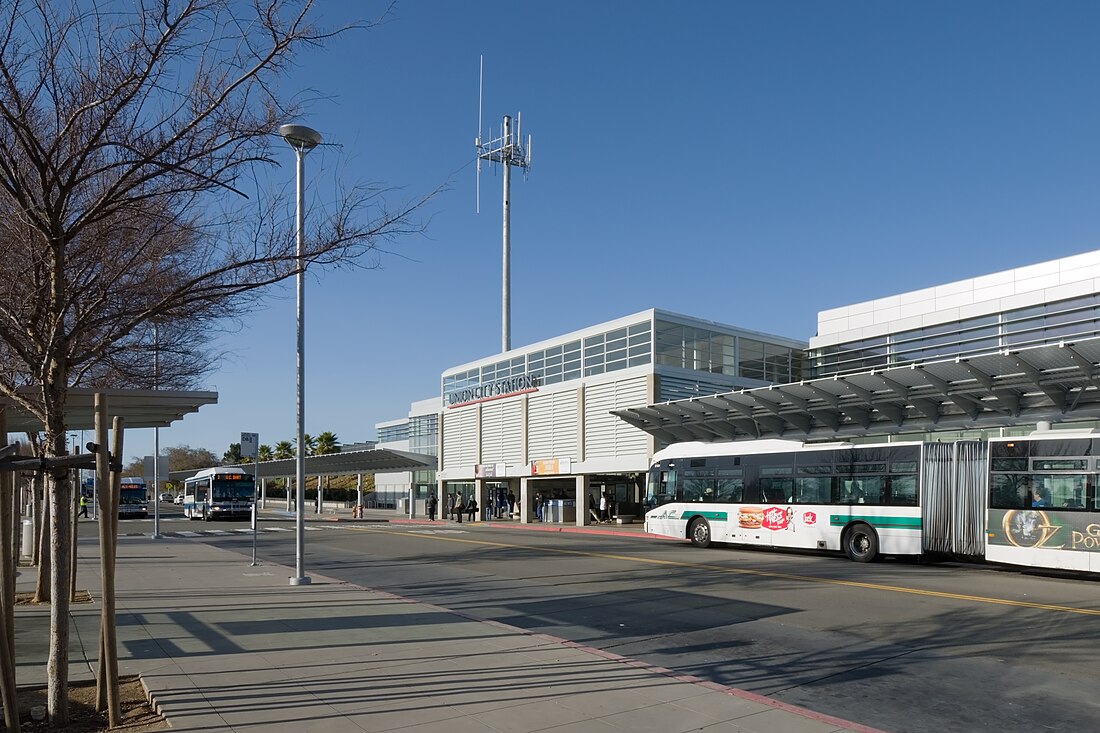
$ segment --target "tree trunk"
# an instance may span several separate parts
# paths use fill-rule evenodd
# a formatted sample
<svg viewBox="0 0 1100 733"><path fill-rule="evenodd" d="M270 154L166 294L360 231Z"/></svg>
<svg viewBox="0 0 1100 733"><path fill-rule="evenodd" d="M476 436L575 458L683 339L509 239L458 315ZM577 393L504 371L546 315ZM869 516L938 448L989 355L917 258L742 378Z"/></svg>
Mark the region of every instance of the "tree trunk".
<svg viewBox="0 0 1100 733"><path fill-rule="evenodd" d="M100 644L100 664L97 676L97 706L105 702L110 726L115 727L121 723L120 693L118 681L117 638L115 623L116 600L115 593L115 565L121 474L120 470L108 470L105 453L106 433L106 412L105 405L100 409L100 399L97 395L96 425L97 441L100 445L100 453L97 462L97 476L107 478L104 494L109 495L107 501L101 503L100 530L101 549L102 605ZM121 417L114 417L110 457L119 460L123 450L123 421Z"/></svg>
<svg viewBox="0 0 1100 733"><path fill-rule="evenodd" d="M69 482L73 495L71 533L72 537L70 558L69 591L70 602L76 602L78 558L77 542L78 538L78 518L77 503L79 495L79 471L75 470L69 472Z"/></svg>
<svg viewBox="0 0 1100 733"><path fill-rule="evenodd" d="M36 587L34 599L36 603L49 603L51 598L50 594L51 584L50 523L51 516L49 498L45 491L42 476L36 476L32 485L43 486L43 500L40 505L41 520L39 521L40 533L36 540L37 551L39 558Z"/></svg>
<svg viewBox="0 0 1100 733"><path fill-rule="evenodd" d="M0 636L0 693L6 730L18 733L20 726L18 711L16 670L14 654L14 595L15 559L9 550L0 557L0 573L3 577L0 595L0 618L2 625ZM0 472L0 525L6 525L10 531L14 520L14 475L10 472ZM0 408L0 447L8 444L5 412Z"/></svg>
<svg viewBox="0 0 1100 733"><path fill-rule="evenodd" d="M70 608L68 592L70 545L74 538L70 535L72 499L66 471L60 474L48 472L50 544L49 552L50 572L50 616L51 638L47 670L48 684L47 699L50 723L55 727L63 727L69 723L68 696L68 678L70 623L69 614ZM65 433L63 429L47 431L48 456L55 456L64 454Z"/></svg>

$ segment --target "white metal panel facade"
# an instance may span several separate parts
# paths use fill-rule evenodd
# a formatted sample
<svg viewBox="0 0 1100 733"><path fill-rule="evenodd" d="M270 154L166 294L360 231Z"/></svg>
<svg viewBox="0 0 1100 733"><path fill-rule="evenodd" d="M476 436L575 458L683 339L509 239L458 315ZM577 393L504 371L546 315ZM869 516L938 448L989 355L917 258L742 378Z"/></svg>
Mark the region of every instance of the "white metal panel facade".
<svg viewBox="0 0 1100 733"><path fill-rule="evenodd" d="M481 464L503 463L515 465L523 462L523 452L522 413L523 401L518 399L483 404L481 419L482 430L481 441Z"/></svg>
<svg viewBox="0 0 1100 733"><path fill-rule="evenodd" d="M648 404L647 384L648 378L645 374L628 379L587 386L585 392L585 460L621 456L647 452L647 433L612 415L610 410L643 406Z"/></svg>
<svg viewBox="0 0 1100 733"><path fill-rule="evenodd" d="M579 406L577 402L578 396L577 390L569 389L542 395L531 396L528 403L528 456L530 460L557 458L578 459Z"/></svg>
<svg viewBox="0 0 1100 733"><path fill-rule="evenodd" d="M443 453L442 466L444 471L477 464L477 447L478 443L477 426L477 405L445 411L442 416L443 430Z"/></svg>

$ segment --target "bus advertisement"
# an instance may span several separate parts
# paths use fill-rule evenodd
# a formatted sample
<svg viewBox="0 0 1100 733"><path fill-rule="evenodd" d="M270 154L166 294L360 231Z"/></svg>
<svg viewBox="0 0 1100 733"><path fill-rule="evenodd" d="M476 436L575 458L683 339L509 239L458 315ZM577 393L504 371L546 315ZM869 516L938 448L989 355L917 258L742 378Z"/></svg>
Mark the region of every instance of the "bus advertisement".
<svg viewBox="0 0 1100 733"><path fill-rule="evenodd" d="M700 548L716 543L843 552L853 561L868 562L885 555L944 556L1040 568L1100 572L1100 434L1062 429L1017 438L869 444L812 444L783 440L675 444L655 453L647 479L645 528L648 533L689 540Z"/></svg>
<svg viewBox="0 0 1100 733"><path fill-rule="evenodd" d="M184 516L189 519L202 519L208 521L216 519L247 518L251 516L255 492L255 482L253 477L237 468L212 468L203 470L184 481L183 506Z"/></svg>

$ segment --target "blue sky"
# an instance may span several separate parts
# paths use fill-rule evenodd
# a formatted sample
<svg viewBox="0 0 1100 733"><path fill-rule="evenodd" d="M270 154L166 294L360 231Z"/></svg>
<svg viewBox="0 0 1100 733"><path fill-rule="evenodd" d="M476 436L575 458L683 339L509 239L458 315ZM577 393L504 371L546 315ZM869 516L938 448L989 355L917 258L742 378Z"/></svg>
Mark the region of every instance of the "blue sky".
<svg viewBox="0 0 1100 733"><path fill-rule="evenodd" d="M483 127L499 129L502 115L522 112L524 132L534 135L531 175L512 177L512 345L516 347L652 307L801 339L812 336L821 310L1100 248L1100 4L1089 2L627 2L559 0L490 6L440 0L399 1L387 23L301 54L285 91L316 90L305 121L341 146L311 152L306 175L322 199L335 174L395 186L394 201L450 183L428 206L428 232L397 242L378 270L311 272L306 298L306 432L334 431L344 443L375 437L375 423L405 416L410 402L436 395L443 369L500 352L501 174L482 168L481 214L475 214L474 138L477 133L479 57L485 56ZM288 286L222 343L233 354L208 380L220 400L161 433L161 445L203 446L220 454L246 430L270 445L294 435L294 296ZM382 11L381 2L321 2L319 22L332 26ZM152 430L130 431L126 456L152 454ZM282 174L293 181L293 155L288 148Z"/></svg>

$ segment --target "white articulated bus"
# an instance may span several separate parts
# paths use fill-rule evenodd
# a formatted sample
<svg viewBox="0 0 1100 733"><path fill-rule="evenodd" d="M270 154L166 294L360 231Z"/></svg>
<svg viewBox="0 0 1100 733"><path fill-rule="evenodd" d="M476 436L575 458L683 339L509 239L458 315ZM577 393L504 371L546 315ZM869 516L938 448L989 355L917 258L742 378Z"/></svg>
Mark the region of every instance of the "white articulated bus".
<svg viewBox="0 0 1100 733"><path fill-rule="evenodd" d="M184 516L190 519L210 520L224 518L248 518L251 514L255 492L254 476L243 472L238 468L218 468L203 469L184 483L183 506Z"/></svg>
<svg viewBox="0 0 1100 733"><path fill-rule="evenodd" d="M645 528L649 533L687 539L700 548L716 543L842 551L853 560L866 563L882 555L949 555L1026 566L1100 572L1100 435L1067 430L1038 432L1026 437L971 441L862 444L807 444L785 440L675 444L655 454L648 477Z"/></svg>

